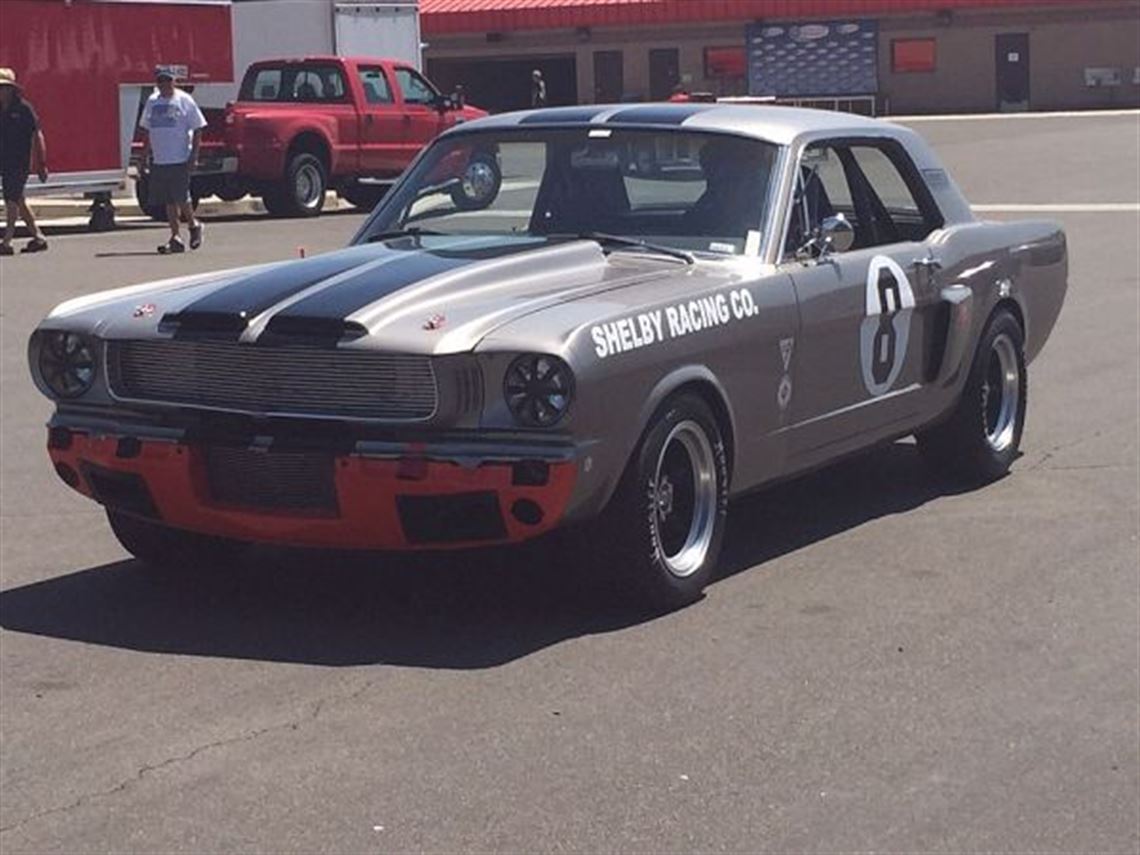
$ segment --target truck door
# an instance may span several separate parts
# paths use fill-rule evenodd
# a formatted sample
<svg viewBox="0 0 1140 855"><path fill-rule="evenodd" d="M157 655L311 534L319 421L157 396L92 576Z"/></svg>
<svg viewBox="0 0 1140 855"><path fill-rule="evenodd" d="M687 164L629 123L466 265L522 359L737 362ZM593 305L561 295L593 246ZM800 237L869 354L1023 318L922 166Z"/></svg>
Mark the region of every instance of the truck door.
<svg viewBox="0 0 1140 855"><path fill-rule="evenodd" d="M403 154L405 130L403 116L394 96L390 80L382 66L361 66L357 71L362 92L360 102L361 173L382 177L398 174L406 164Z"/></svg>
<svg viewBox="0 0 1140 855"><path fill-rule="evenodd" d="M443 114L439 108L440 96L436 88L414 69L403 66L397 66L394 71L398 87L402 95L404 116L403 153L405 167L424 146L444 130Z"/></svg>
<svg viewBox="0 0 1140 855"><path fill-rule="evenodd" d="M891 139L861 138L815 143L803 152L785 249L785 266L792 276L801 313L801 340L796 343L796 389L791 401L792 428L788 448L794 464L808 465L904 431L922 417L923 394L934 355L927 352L935 339L927 333L940 297L937 267L925 238L943 224L934 202L902 146ZM809 243L824 221L840 214L853 226L854 242L847 252L827 251Z"/></svg>

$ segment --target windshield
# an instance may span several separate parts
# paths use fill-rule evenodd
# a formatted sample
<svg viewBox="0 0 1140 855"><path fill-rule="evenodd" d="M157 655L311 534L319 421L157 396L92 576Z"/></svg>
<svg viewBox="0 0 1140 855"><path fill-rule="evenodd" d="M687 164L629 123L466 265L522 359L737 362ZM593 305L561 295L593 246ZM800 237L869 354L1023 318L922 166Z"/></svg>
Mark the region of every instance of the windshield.
<svg viewBox="0 0 1140 855"><path fill-rule="evenodd" d="M514 129L492 133L465 134L439 140L430 148L377 211L357 240L364 241L407 230L430 233L549 238L599 234L698 253L732 255L756 253L767 220L769 189L778 147L758 140L725 135L664 130L627 130L591 127L576 129Z"/></svg>

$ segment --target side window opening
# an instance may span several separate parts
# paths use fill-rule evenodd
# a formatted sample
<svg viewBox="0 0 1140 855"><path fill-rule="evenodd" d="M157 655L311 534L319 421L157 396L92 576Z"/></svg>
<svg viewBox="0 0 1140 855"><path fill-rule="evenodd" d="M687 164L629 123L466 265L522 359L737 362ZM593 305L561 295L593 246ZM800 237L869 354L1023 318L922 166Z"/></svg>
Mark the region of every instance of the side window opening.
<svg viewBox="0 0 1140 855"><path fill-rule="evenodd" d="M853 141L810 146L802 155L785 246L785 257L792 257L812 236L825 218L841 212L851 223L856 234L852 250L908 241L920 241L943 224L942 218L906 155L891 141Z"/></svg>
<svg viewBox="0 0 1140 855"><path fill-rule="evenodd" d="M366 102L370 104L389 104L393 103L392 93L386 77L382 69L377 67L371 68L361 68L359 72L360 78L364 92Z"/></svg>
<svg viewBox="0 0 1140 855"><path fill-rule="evenodd" d="M438 93L431 84L414 70L407 68L396 68L395 73L397 82L403 93L405 103L424 105L430 105L434 103Z"/></svg>

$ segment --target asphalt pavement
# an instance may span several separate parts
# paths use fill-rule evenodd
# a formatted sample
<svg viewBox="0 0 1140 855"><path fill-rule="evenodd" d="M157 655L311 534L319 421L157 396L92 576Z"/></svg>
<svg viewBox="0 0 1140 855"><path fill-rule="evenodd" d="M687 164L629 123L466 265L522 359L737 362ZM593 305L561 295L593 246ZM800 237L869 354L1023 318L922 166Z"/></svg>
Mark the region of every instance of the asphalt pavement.
<svg viewBox="0 0 1140 855"><path fill-rule="evenodd" d="M439 557L388 557L266 550L239 573L184 575L145 569L126 558L96 507L57 481L42 446L50 404L33 389L25 364L26 336L45 312L63 299L117 285L328 250L343 244L363 219L352 211L301 222L250 216L209 220L204 249L175 258L155 255L163 228L138 223L111 234L52 234L49 253L0 260L0 850L5 853L186 852L1140 852L1140 436L1140 126L1133 116L915 123L942 153L969 197L995 218L1044 216L1064 223L1072 257L1066 308L1043 354L1030 368L1029 410L1022 455L1007 478L981 489L953 493L929 479L905 441L737 502L732 507L722 577L695 606L652 619L602 607L576 581L575 566L547 546Z"/></svg>

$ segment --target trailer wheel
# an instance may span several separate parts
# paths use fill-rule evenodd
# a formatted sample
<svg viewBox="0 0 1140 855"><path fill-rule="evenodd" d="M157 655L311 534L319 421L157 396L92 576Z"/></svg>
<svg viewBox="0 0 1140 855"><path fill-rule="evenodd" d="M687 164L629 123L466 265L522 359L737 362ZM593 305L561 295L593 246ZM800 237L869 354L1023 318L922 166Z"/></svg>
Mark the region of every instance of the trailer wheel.
<svg viewBox="0 0 1140 855"><path fill-rule="evenodd" d="M355 183L341 188L338 192L341 197L355 207L367 211L372 210L386 195L389 185L366 184Z"/></svg>
<svg viewBox="0 0 1140 855"><path fill-rule="evenodd" d="M135 184L136 199L140 208L145 215L156 221L167 222L165 205L152 205L149 201L149 176L145 173L140 173L137 178Z"/></svg>

